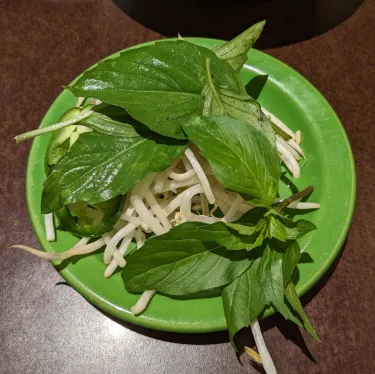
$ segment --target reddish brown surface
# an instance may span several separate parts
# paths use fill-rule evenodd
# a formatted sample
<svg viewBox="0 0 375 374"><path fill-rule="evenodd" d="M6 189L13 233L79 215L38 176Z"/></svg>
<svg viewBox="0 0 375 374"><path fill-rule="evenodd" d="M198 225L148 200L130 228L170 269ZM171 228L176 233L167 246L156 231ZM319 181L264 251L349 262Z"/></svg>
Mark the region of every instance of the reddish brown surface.
<svg viewBox="0 0 375 374"><path fill-rule="evenodd" d="M0 373L256 373L245 353L237 360L228 342L226 333L188 336L155 332L117 323L98 311L71 288L60 284L62 280L50 264L18 251L9 250L9 246L16 241L38 247L28 217L24 192L26 163L30 142L16 146L11 139L14 135L36 127L60 90L59 85L67 83L85 68L108 54L137 43L161 37L129 18L110 1L10 1L0 1L0 131L1 135L0 226ZM374 356L375 328L374 308L375 240L373 221L375 213L375 156L374 90L375 78L375 1L368 0L346 21L323 35L301 43L267 51L303 74L323 93L340 117L351 141L356 161L358 184L357 205L352 227L341 258L331 276L308 296L306 310L322 341L318 344L302 333L308 348L304 347L294 329L277 317L264 322L265 337L280 373L373 373L375 368ZM248 334L242 334L241 339L246 341Z"/></svg>

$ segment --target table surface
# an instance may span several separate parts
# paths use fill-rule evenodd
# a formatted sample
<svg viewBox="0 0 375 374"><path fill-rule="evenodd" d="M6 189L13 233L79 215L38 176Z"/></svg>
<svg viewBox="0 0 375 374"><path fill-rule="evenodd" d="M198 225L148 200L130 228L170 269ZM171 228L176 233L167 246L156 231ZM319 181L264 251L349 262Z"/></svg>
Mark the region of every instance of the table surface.
<svg viewBox="0 0 375 374"><path fill-rule="evenodd" d="M101 0L65 1L10 1L0 1L0 103L1 180L0 185L0 320L0 373L258 373L245 353L236 357L229 343L227 332L201 335L182 335L152 331L116 321L96 309L65 283L50 263L8 247L16 242L38 247L29 219L25 199L25 177L27 157L31 142L26 142L17 146L11 139L14 135L36 127L60 90L60 84L65 84L94 62L120 49L145 41L157 39L162 36L131 19L110 1ZM375 316L374 311L375 233L370 224L375 213L375 161L373 149L375 145L374 103L375 63L375 1L368 0L344 22L324 34L297 44L265 51L290 65L310 80L324 95L341 118L353 148L358 178L357 203L352 227L340 258L320 283L304 299L306 311L322 341L318 343L277 316L264 321L265 338L280 373L371 373L375 370L374 339ZM248 331L240 337L244 343L251 344Z"/></svg>

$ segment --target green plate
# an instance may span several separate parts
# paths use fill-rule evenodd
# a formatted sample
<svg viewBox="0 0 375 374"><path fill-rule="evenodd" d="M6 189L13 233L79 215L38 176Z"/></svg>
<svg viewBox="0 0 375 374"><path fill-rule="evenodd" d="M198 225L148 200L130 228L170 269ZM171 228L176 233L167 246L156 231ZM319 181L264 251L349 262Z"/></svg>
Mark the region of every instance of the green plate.
<svg viewBox="0 0 375 374"><path fill-rule="evenodd" d="M297 289L300 296L315 284L328 268L338 254L348 232L355 202L355 169L351 150L346 134L337 116L325 99L308 81L292 69L279 61L257 50L250 50L246 66L240 74L245 84L258 75L268 75L268 79L258 99L262 105L277 116L294 130L302 129L302 145L308 160L302 170L301 178L294 182L299 189L312 185L316 188L309 200L321 203L321 209L303 215L314 223L319 229L300 240L300 244L311 257L313 261L299 264L299 277ZM134 318L129 309L136 301L138 296L126 292L119 272L109 279L105 279L103 275L105 268L102 251L95 254L67 261L58 266L58 261L54 264L64 279L90 302L104 311L116 317L132 323L159 330L178 332L208 332L226 330L226 324L220 297L192 300L176 300L157 294L143 315ZM65 232L57 231L57 241L52 243L45 241L43 217L40 212L42 186L45 179L43 164L49 136L45 135L34 139L29 158L26 181L28 209L35 232L43 249L49 252L61 252L67 250L77 242L77 238ZM41 127L56 123L61 115L76 103L75 97L68 91L63 91L50 108L41 123ZM221 41L191 37L190 41L209 48L217 46ZM280 193L286 195L288 191L283 184Z"/></svg>

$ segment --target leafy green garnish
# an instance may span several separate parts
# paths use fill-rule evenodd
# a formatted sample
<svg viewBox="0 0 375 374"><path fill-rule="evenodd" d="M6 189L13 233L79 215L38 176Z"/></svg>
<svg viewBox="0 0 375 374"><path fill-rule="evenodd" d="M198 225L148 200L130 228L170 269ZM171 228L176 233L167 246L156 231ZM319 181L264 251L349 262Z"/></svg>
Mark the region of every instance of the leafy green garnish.
<svg viewBox="0 0 375 374"><path fill-rule="evenodd" d="M257 271L260 260L259 256L252 263L248 270L223 289L222 293L223 305L231 343L234 349L236 349L233 339L236 333L245 327L247 327L257 319L259 315L266 306L267 305L267 301L257 280Z"/></svg>
<svg viewBox="0 0 375 374"><path fill-rule="evenodd" d="M273 240L268 242L264 249L257 271L257 278L267 300L287 319L289 319L296 323L299 322L289 309L284 300L284 288L293 270L300 258L300 249L296 241L285 247L281 246L278 241Z"/></svg>
<svg viewBox="0 0 375 374"><path fill-rule="evenodd" d="M286 218L275 211L271 210L264 214L264 217L255 222L254 221L254 212L251 210L243 215L237 222L231 223L227 223L228 226L236 230L239 234L252 236L256 237L258 241L262 241L257 245L260 245L266 238L270 239L274 238L284 242L288 240L295 240L303 236L317 227L314 224L306 220L299 220L295 222L291 219Z"/></svg>
<svg viewBox="0 0 375 374"><path fill-rule="evenodd" d="M215 54L220 58L225 60L231 65L234 70L238 72L242 67L246 61L248 52L253 46L259 37L262 32L266 22L262 21L255 24L232 40L219 46L214 49Z"/></svg>
<svg viewBox="0 0 375 374"><path fill-rule="evenodd" d="M94 132L82 134L67 154L55 167L45 182L42 198L42 213L53 212L70 203L84 201L93 204L108 200L113 197L124 194L132 187L143 179L150 172L163 170L186 148L186 142L163 137L155 134L144 137L140 136L132 137L118 136L114 137Z"/></svg>
<svg viewBox="0 0 375 374"><path fill-rule="evenodd" d="M185 138L180 126L193 114L201 114L203 108L202 91L207 84L206 63L206 57L210 59L211 72L218 87L238 91L244 91L243 85L228 63L219 59L211 50L180 40L159 42L154 44L122 52L120 56L100 62L97 66L85 72L81 78L72 86L68 87L76 96L90 96L95 97L107 103L125 108L131 116L160 134L175 138Z"/></svg>
<svg viewBox="0 0 375 374"><path fill-rule="evenodd" d="M280 175L280 164L275 146L272 146L268 139L260 129L250 125L245 121L235 120L225 116L206 117L196 116L183 126L188 137L200 150L202 154L209 162L213 169L216 178L226 188L252 197L251 203L269 208L276 197Z"/></svg>
<svg viewBox="0 0 375 374"><path fill-rule="evenodd" d="M180 224L165 234L148 239L142 247L127 257L126 271L122 275L127 290L131 292L139 292L150 289L154 289L165 294L176 296L188 295L219 288L230 283L244 272L251 264L246 251L229 251L219 244L213 242L214 235L207 235L204 229L193 231L195 223ZM221 237L218 241L228 239L222 237L222 232L218 232ZM194 231L194 238L189 238Z"/></svg>
<svg viewBox="0 0 375 374"><path fill-rule="evenodd" d="M301 320L304 327L306 331L312 335L312 337L318 341L320 341L320 340L317 334L311 324L306 314L300 301L294 285L291 281L289 281L285 289L285 296L289 303Z"/></svg>

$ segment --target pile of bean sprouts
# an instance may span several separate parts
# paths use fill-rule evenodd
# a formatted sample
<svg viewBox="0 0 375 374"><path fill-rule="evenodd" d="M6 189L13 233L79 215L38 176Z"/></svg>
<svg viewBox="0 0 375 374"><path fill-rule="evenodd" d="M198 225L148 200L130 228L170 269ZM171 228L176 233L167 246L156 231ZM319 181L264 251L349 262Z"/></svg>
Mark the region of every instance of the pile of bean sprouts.
<svg viewBox="0 0 375 374"><path fill-rule="evenodd" d="M96 251L105 246L103 260L106 266L104 273L105 278L111 277L117 267L125 268L126 262L124 257L135 244L136 250L142 247L146 239L146 234L162 235L181 223L192 221L204 222L208 224L221 221L226 222L234 222L253 207L237 193L228 191L217 181L209 164L193 144L189 144L184 153L175 159L167 169L159 173L153 172L149 174L127 193L124 207L120 217L112 231L104 234L101 238L89 243L90 238L82 238L74 247L63 253L49 253L21 245L13 246L23 249L48 260L62 260L72 256L86 254ZM295 178L300 177L300 167L298 161L304 156L301 146L301 134L299 130L295 133L277 118L266 110L262 109L264 113L279 127L290 136L291 140L284 140L278 134L276 144L280 160ZM260 330L258 320L251 327L264 366L270 366L267 372L272 373L274 366L263 340ZM138 315L144 311L156 291L147 289L140 297L137 302L131 309L133 314ZM46 239L51 241L55 239L55 230L53 224L53 214L45 214ZM297 202L290 203L289 208L302 209L315 209L320 207L318 203ZM283 201L278 198L274 203Z"/></svg>

